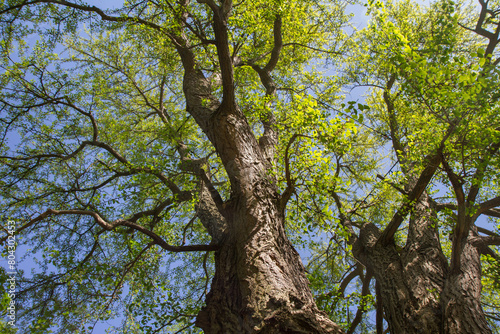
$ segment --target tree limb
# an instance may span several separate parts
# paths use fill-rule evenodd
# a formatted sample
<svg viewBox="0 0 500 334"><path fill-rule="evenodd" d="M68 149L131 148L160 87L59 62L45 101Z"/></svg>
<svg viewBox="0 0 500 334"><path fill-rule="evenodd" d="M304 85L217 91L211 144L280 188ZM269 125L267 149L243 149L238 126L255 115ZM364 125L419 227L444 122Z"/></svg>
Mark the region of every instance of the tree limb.
<svg viewBox="0 0 500 334"><path fill-rule="evenodd" d="M393 239L394 235L403 221L404 217L411 211L431 180L435 173L442 159L440 154L443 144L435 155L429 155L426 159L427 161L427 165L421 173L415 185L405 200L405 203L402 204L385 229L382 233L378 241L383 245L388 245Z"/></svg>
<svg viewBox="0 0 500 334"><path fill-rule="evenodd" d="M95 219L96 223L108 231L111 231L120 226L124 226L140 232L148 236L153 239L154 243L166 250L172 252L212 251L218 250L218 245L200 245L174 246L170 245L161 237L152 231L132 221L128 220L119 219L112 222L109 222L103 219L100 215L95 212L86 210L56 210L48 209L43 213L18 229L16 232L17 233L52 215L72 215L89 216ZM136 220L139 218L134 216L133 215L132 220ZM2 238L0 242L4 242L7 238Z"/></svg>
<svg viewBox="0 0 500 334"><path fill-rule="evenodd" d="M477 210L473 217L473 222L480 215L482 214L486 214L491 216L500 218L500 210L494 210L494 208L499 207L500 207L500 196L498 196L479 204L479 205Z"/></svg>

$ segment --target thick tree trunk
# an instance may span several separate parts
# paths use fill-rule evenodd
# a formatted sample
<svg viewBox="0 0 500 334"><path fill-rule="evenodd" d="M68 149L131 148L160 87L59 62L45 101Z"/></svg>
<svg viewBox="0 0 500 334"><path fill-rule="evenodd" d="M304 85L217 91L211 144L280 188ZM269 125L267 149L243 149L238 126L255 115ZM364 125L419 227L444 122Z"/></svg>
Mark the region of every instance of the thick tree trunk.
<svg viewBox="0 0 500 334"><path fill-rule="evenodd" d="M206 307L200 312L196 324L208 333L342 333L340 329L330 321L326 315L317 309L311 293L299 255L288 241L284 233L282 218L276 209L276 197L269 196L258 205L251 207L244 205L237 205L233 222L228 225L233 226L222 247L216 254L216 272L211 289L206 301ZM265 195L266 191L256 194Z"/></svg>
<svg viewBox="0 0 500 334"><path fill-rule="evenodd" d="M436 221L436 209L435 205L425 192L417 204L409 223L408 233L406 246L401 253L401 260L403 267L403 278L411 289L411 296L415 309L413 314L407 314L409 322L414 324L415 333L440 333L442 314L440 303L440 295L443 290L445 280L448 270L448 263L442 251Z"/></svg>
<svg viewBox="0 0 500 334"><path fill-rule="evenodd" d="M211 201L205 196L204 203L200 203L199 208L204 215L204 225L220 248L215 254L215 273L205 306L198 315L196 325L208 333L341 333L341 329L316 307L300 257L285 236L283 202L269 170L274 156L277 134L273 131L272 116L262 123L265 129L260 145L245 117L238 107L234 90L233 57L230 51L227 24L233 1L221 1L220 7L211 1L198 1L206 4L212 10L215 41L219 63L223 97L219 102L212 94L211 83L196 66L196 60L188 42L182 39L178 49L185 71L183 87L186 98L186 108L212 143L223 164L231 185L231 197L225 204L215 190L211 192ZM281 19L275 21L275 46L269 63L259 71L268 95L273 95L273 84L269 74L278 62L281 39ZM220 223L214 223L214 219L224 221Z"/></svg>
<svg viewBox="0 0 500 334"><path fill-rule="evenodd" d="M462 252L460 270L450 270L441 249L438 232L435 222L435 206L425 193L415 209L410 221L406 247L399 251L393 243L384 246L377 242L381 233L374 224L366 224L361 231L359 238L353 248L355 257L373 272L381 291L381 296L385 317L389 325L390 333L428 333L458 334L491 333L481 307L480 252L468 242Z"/></svg>
<svg viewBox="0 0 500 334"><path fill-rule="evenodd" d="M421 333L418 322L413 321L413 316L419 307L415 304L415 300L412 295L412 288L404 278L403 267L399 253L394 245L383 246L377 243L380 236L380 232L376 226L372 224L365 224L360 233L359 239L353 247L354 254L359 261L373 272L378 284L379 284L386 321L388 322L391 333Z"/></svg>
<svg viewBox="0 0 500 334"><path fill-rule="evenodd" d="M300 257L285 235L283 210L280 206L280 196L268 172L269 165L256 140L251 133L248 125L243 117L236 117L239 112L236 107L230 114L217 114L211 121L218 125L210 129L207 133L220 155L231 182L233 192L230 200L224 204L223 210L227 228L219 250L215 255L216 272L205 306L198 316L196 324L207 333L342 333L341 329L316 307Z"/></svg>

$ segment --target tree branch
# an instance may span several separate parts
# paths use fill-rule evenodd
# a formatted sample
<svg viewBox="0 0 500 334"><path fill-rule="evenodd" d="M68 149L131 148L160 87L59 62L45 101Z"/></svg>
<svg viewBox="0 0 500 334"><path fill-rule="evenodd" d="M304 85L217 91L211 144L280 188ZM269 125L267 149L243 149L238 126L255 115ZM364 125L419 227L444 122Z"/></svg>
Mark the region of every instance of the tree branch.
<svg viewBox="0 0 500 334"><path fill-rule="evenodd" d="M50 3L60 5L71 8L77 9L84 12L94 13L100 16L102 20L112 22L130 22L138 24L142 24L152 28L156 30L161 31L168 34L166 29L154 23L137 17L123 16L111 16L107 14L101 9L95 6L83 5L78 4L70 2L63 0L37 0L33 1L25 2L15 6L8 7L1 11L0 10L0 15L16 9L21 9L27 6L46 3L48 4Z"/></svg>
<svg viewBox="0 0 500 334"><path fill-rule="evenodd" d="M356 328L360 323L362 319L363 314L367 312L366 301L362 299L359 306L355 317L351 323L348 332L347 330L347 334L353 334ZM363 281L363 284L361 293L362 297L366 297L366 296L370 295L370 291L369 286L370 286L370 282L373 276L371 273L367 273Z"/></svg>
<svg viewBox="0 0 500 334"><path fill-rule="evenodd" d="M473 217L473 221L475 221L479 215L484 214L495 217L500 218L500 210L494 210L494 208L499 207L500 207L500 196L498 196L479 204L479 205L477 210Z"/></svg>
<svg viewBox="0 0 500 334"><path fill-rule="evenodd" d="M500 142L498 142L493 144L487 149L484 157L478 162L478 166L472 178L472 184L467 197L467 206L472 206L475 202L477 196L481 187L483 178L484 178L484 174L486 170L489 165L489 161L494 154L500 149Z"/></svg>
<svg viewBox="0 0 500 334"><path fill-rule="evenodd" d="M437 204L436 210L441 211L446 208L449 209L453 210L457 210L457 205L450 203L439 203L441 204ZM500 210L491 208L493 209L488 209L481 212L481 214L493 217L500 218ZM479 215L474 215L472 221L475 221ZM480 210L479 206L477 210Z"/></svg>
<svg viewBox="0 0 500 334"><path fill-rule="evenodd" d="M285 150L285 177L287 185L286 189L284 191L281 196L280 200L280 204L281 210L283 210L294 191L294 182L292 179L290 171L289 154L289 150L291 146L296 139L299 135L298 134L294 134L289 140Z"/></svg>
<svg viewBox="0 0 500 334"><path fill-rule="evenodd" d="M403 203L385 229L382 233L378 241L384 246L392 242L394 235L403 221L404 217L413 209L416 203L428 185L435 173L442 159L441 156L442 144L441 146L436 154L426 157L427 165L421 173L415 185Z"/></svg>
<svg viewBox="0 0 500 334"><path fill-rule="evenodd" d="M445 143L457 126L457 122L453 122L448 128L439 145L434 154L430 154L426 156L425 161L427 162L416 183L406 199L405 203L402 204L385 229L380 236L378 242L385 246L394 241L393 238L404 218L414 207L422 194L425 190L443 159L442 154Z"/></svg>
<svg viewBox="0 0 500 334"><path fill-rule="evenodd" d="M486 245L500 245L500 236L496 235L490 235L488 236L476 236L471 239L471 243L475 246Z"/></svg>
<svg viewBox="0 0 500 334"><path fill-rule="evenodd" d="M282 21L281 16L278 15L274 21L273 30L274 46L272 50L270 59L266 65L263 69L265 72L269 73L274 70L279 60L282 47L283 47L282 32Z"/></svg>
<svg viewBox="0 0 500 334"><path fill-rule="evenodd" d="M148 236L158 245L164 249L171 252L181 252L204 251L214 251L218 249L218 245L199 245L177 246L173 246L169 244L162 238L152 231L132 221L119 219L112 222L109 222L103 219L100 215L95 212L86 210L56 210L48 209L43 213L18 229L16 232L17 233L52 215L72 215L89 216L95 219L96 223L108 231L112 231L119 226L124 226L140 232ZM4 242L7 238L2 238L0 242ZM139 219L137 216L135 220ZM132 219L134 219L134 215Z"/></svg>

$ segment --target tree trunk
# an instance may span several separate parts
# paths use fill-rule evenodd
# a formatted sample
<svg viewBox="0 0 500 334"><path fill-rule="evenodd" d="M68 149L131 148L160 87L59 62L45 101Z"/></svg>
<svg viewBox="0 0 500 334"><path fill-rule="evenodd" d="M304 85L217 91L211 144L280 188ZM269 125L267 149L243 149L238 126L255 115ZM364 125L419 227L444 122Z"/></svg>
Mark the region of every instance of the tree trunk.
<svg viewBox="0 0 500 334"><path fill-rule="evenodd" d="M283 226L283 219L276 209L276 202L271 196L253 207L237 205L229 234L222 247L216 254L216 273L212 283L211 291L207 297L206 306L197 317L197 325L208 333L342 333L340 329L330 321L326 315L318 310L311 294L300 257L285 236Z"/></svg>
<svg viewBox="0 0 500 334"><path fill-rule="evenodd" d="M408 230L407 243L401 254L401 259L403 267L403 278L411 290L411 296L415 309L413 314L407 314L409 321L414 324L415 333L440 333L442 314L440 303L440 295L444 287L445 278L448 272L448 263L442 251L436 221L436 205L425 192L417 204L410 220Z"/></svg>
<svg viewBox="0 0 500 334"><path fill-rule="evenodd" d="M489 327L481 305L481 272L480 251L467 240L461 253L460 260L460 268L454 268L447 278L442 296L442 300L444 333L476 333L487 334L492 332ZM470 232L469 239L473 236Z"/></svg>
<svg viewBox="0 0 500 334"><path fill-rule="evenodd" d="M450 270L443 254L435 221L435 207L431 199L424 194L417 205L410 221L406 245L404 249L399 251L394 243L384 246L377 242L381 233L374 224L365 224L353 248L354 254L358 260L372 271L380 287L384 312L391 333L399 334L428 333L459 334L491 333L481 307L481 272L479 251L468 242L462 252L460 270Z"/></svg>
<svg viewBox="0 0 500 334"><path fill-rule="evenodd" d="M230 200L224 204L223 212L227 225L220 249L215 254L215 276L212 282L211 290L206 299L206 305L199 314L195 324L207 333L341 333L343 331L329 319L326 314L318 310L309 287L304 268L299 255L285 236L283 209L280 204L280 195L268 172L269 165L244 118L235 116L240 112L236 109L228 115L219 113L211 120L216 124L207 133L220 155L232 184L232 195Z"/></svg>
<svg viewBox="0 0 500 334"><path fill-rule="evenodd" d="M211 192L212 200L210 204L200 203L199 207L208 219L204 219L204 224L219 248L215 255L215 274L205 305L197 316L196 325L209 333L342 333L341 329L316 307L300 257L286 237L284 227L284 204L270 173L277 137L270 118L264 122L264 137L259 144L246 118L238 107L234 90L233 57L230 51L227 24L233 1L221 1L220 8L213 2L206 1L213 13L213 27L219 63L222 89L222 101L217 100L212 94L211 83L196 66L196 59L187 41L177 46L185 72L183 86L186 99L186 108L212 143L223 164L231 185L231 198L224 203L215 190ZM279 58L281 21L278 17L275 24L275 45L271 62L258 74L264 77L267 94L274 94L268 73L274 68ZM217 219L217 210L223 222L215 225L213 218Z"/></svg>

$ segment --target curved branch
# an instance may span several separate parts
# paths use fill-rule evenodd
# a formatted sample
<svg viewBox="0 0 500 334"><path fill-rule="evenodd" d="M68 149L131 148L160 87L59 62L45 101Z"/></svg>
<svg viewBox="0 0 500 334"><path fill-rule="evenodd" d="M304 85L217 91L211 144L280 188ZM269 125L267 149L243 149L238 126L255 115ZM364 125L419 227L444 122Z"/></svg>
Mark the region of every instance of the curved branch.
<svg viewBox="0 0 500 334"><path fill-rule="evenodd" d="M266 65L263 70L268 73L272 71L276 66L279 60L281 50L283 46L282 35L282 21L281 16L278 15L274 22L273 28L274 46L271 52L271 56L268 63Z"/></svg>
<svg viewBox="0 0 500 334"><path fill-rule="evenodd" d="M289 150L291 146L296 139L299 135L298 134L294 134L289 140L287 146L285 150L285 177L287 185L286 189L285 189L280 198L280 204L281 210L283 210L291 196L294 190L294 183L291 177L289 159Z"/></svg>
<svg viewBox="0 0 500 334"><path fill-rule="evenodd" d="M438 153L427 157L427 165L421 173L415 185L405 201L398 210L381 235L378 241L383 245L387 245L392 241L394 236L406 215L412 210L434 175L442 159L440 154L443 144L438 150Z"/></svg>
<svg viewBox="0 0 500 334"><path fill-rule="evenodd" d="M70 2L63 0L36 0L32 1L28 1L18 5L5 8L4 10L0 11L0 15L16 9L21 9L27 6L46 3L49 4L49 3L53 4L60 5L70 8L76 9L81 11L90 13L94 13L100 16L102 20L112 22L130 22L143 24L147 26L163 32L166 30L164 28L154 23L140 18L127 16L112 16L107 14L101 9L95 6L83 5L78 4Z"/></svg>
<svg viewBox="0 0 500 334"><path fill-rule="evenodd" d="M166 250L172 252L181 252L204 251L214 251L218 249L218 245L199 245L177 246L173 246L169 244L162 238L152 231L132 221L128 220L119 219L112 222L109 222L103 219L100 215L95 212L86 210L58 210L48 209L43 213L18 229L16 232L17 233L52 215L74 215L89 216L95 219L96 223L108 231L111 231L120 226L124 226L140 232L150 237L154 243ZM7 238L2 238L0 242L4 242Z"/></svg>
<svg viewBox="0 0 500 334"><path fill-rule="evenodd" d="M344 294L347 287L351 281L357 277L362 277L363 273L363 268L362 266L358 264L353 271L352 271L343 279L341 283L338 291L341 295L343 299L344 298Z"/></svg>

